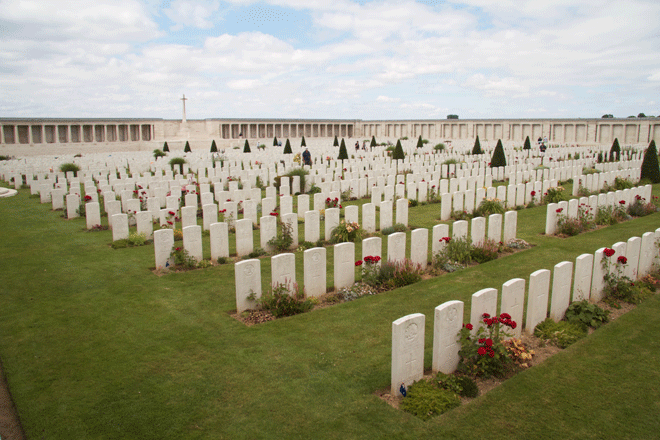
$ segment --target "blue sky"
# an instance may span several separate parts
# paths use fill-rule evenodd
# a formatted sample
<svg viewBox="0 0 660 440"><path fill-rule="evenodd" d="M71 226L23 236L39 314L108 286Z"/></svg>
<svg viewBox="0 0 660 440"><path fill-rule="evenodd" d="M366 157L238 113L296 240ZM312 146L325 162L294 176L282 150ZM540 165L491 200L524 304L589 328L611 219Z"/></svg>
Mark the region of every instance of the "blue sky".
<svg viewBox="0 0 660 440"><path fill-rule="evenodd" d="M252 0L121 0L0 0L0 117L153 117L171 119L181 118L181 95L185 93L188 119L233 118L439 119L455 113L462 118L533 118L598 117L608 112L620 118L641 113L660 115L660 2L653 0L602 1L482 0L448 1Z"/></svg>

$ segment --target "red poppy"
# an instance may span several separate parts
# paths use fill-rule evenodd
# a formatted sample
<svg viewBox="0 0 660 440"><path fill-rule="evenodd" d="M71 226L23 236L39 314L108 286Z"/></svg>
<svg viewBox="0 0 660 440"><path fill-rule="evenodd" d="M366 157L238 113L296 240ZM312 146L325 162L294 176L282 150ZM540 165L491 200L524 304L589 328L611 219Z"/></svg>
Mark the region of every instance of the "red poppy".
<svg viewBox="0 0 660 440"><path fill-rule="evenodd" d="M363 260L359 260L355 262L355 266L361 266L363 262L361 261Z"/></svg>
<svg viewBox="0 0 660 440"><path fill-rule="evenodd" d="M617 260L617 262L624 265L627 264L627 258L624 256L619 256Z"/></svg>
<svg viewBox="0 0 660 440"><path fill-rule="evenodd" d="M609 248L605 248L603 251L604 254L608 257L610 257L615 254L615 252L614 250Z"/></svg>
<svg viewBox="0 0 660 440"><path fill-rule="evenodd" d="M473 325L469 323L464 326L469 330L473 330Z"/></svg>
<svg viewBox="0 0 660 440"><path fill-rule="evenodd" d="M484 347L479 347L478 352L478 353L480 356L484 356L487 352L486 348Z"/></svg>

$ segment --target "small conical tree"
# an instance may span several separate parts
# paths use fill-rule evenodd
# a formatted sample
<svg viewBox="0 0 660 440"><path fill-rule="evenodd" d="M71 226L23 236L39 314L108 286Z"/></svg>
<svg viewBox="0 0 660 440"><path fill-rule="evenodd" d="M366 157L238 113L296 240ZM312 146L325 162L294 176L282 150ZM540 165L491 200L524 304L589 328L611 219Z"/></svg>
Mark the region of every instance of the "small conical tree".
<svg viewBox="0 0 660 440"><path fill-rule="evenodd" d="M340 146L339 154L337 158L339 160L347 160L348 158L348 156L346 146L343 138L342 138Z"/></svg>
<svg viewBox="0 0 660 440"><path fill-rule="evenodd" d="M474 155L479 154L483 154L483 149L482 151L480 144L479 137L477 134L476 139L472 150L472 154Z"/></svg>
<svg viewBox="0 0 660 440"><path fill-rule="evenodd" d="M217 146L214 139L213 141L212 139L211 149L210 147L210 152L213 153L218 152Z"/></svg>
<svg viewBox="0 0 660 440"><path fill-rule="evenodd" d="M301 147L306 147L306 143L304 135L302 137L301 143Z"/></svg>
<svg viewBox="0 0 660 440"><path fill-rule="evenodd" d="M376 137L372 135L371 143L370 144L370 148L373 148L377 146L375 138Z"/></svg>
<svg viewBox="0 0 660 440"><path fill-rule="evenodd" d="M278 142L276 137L274 137L273 142L273 146L278 146Z"/></svg>
<svg viewBox="0 0 660 440"><path fill-rule="evenodd" d="M333 145L334 146L336 147L340 145L339 144L338 140L337 135L335 135Z"/></svg>
<svg viewBox="0 0 660 440"><path fill-rule="evenodd" d="M643 161L641 168L641 172L640 179L649 179L653 183L660 183L660 171L658 159L658 155L654 139L650 141L649 147L645 151Z"/></svg>
<svg viewBox="0 0 660 440"><path fill-rule="evenodd" d="M250 153L251 151L248 140L246 139L245 141L244 148L243 152L246 153Z"/></svg>
<svg viewBox="0 0 660 440"><path fill-rule="evenodd" d="M617 138L616 137L612 145L609 155L609 161L611 162L620 160L620 146Z"/></svg>
<svg viewBox="0 0 660 440"><path fill-rule="evenodd" d="M292 150L289 139L287 138L283 152L283 154L292 154Z"/></svg>
<svg viewBox="0 0 660 440"><path fill-rule="evenodd" d="M400 140L397 140L397 143L393 152L392 157L393 160L398 160L398 159L402 160L406 157L405 156Z"/></svg>
<svg viewBox="0 0 660 440"><path fill-rule="evenodd" d="M418 139L417 143L416 148L422 148L424 144L423 145L421 134L418 138Z"/></svg>
<svg viewBox="0 0 660 440"><path fill-rule="evenodd" d="M187 140L184 148L184 153L192 152L191 151L191 149L188 141Z"/></svg>
<svg viewBox="0 0 660 440"><path fill-rule="evenodd" d="M168 146L167 142L165 142L162 150L164 152L168 152L170 151Z"/></svg>
<svg viewBox="0 0 660 440"><path fill-rule="evenodd" d="M492 156L490 164L491 168L498 167L506 166L506 159L504 151L501 141L502 140L498 140Z"/></svg>
<svg viewBox="0 0 660 440"><path fill-rule="evenodd" d="M528 135L525 140L523 149L526 150L530 150L531 148L531 143Z"/></svg>

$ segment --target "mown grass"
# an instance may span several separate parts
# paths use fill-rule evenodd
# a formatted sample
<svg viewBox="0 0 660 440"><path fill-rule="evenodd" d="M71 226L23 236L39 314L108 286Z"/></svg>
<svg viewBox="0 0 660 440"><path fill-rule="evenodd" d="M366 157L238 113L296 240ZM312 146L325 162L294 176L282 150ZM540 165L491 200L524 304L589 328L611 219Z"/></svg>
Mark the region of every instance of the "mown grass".
<svg viewBox="0 0 660 440"><path fill-rule="evenodd" d="M545 207L519 211L518 236L537 245L527 251L390 292L248 328L228 315L235 308L233 264L158 277L149 270L153 265L153 246L112 250L110 232L84 233L84 219L67 221L22 190L17 197L1 200L3 243L0 253L0 351L12 393L29 438L79 439L136 438L148 439L335 438L482 438L485 432L491 438L655 438L658 430L658 343L660 299L656 297L538 367L523 373L470 404L426 423L393 409L375 396L373 391L390 386L391 321L417 311L427 315L425 366L430 368L434 306L455 298L466 302L466 320L470 295L483 287L499 287L511 277L527 278L532 272L635 235L658 228L660 213L565 240L539 235L544 230ZM419 209L419 227L435 224L430 210L439 208L438 204L411 209L411 224ZM263 259L262 270L270 271L269 259ZM328 280L332 284L330 248ZM302 259L297 260L301 283Z"/></svg>

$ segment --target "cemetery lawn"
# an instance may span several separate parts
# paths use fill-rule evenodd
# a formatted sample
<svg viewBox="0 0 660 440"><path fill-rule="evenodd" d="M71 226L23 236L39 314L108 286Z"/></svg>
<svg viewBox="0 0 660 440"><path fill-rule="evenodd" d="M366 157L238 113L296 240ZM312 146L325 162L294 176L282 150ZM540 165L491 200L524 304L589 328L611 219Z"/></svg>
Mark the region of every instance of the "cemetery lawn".
<svg viewBox="0 0 660 440"><path fill-rule="evenodd" d="M660 428L660 318L660 295L653 296L637 308L541 364L518 375L473 402L427 422L390 407L373 393L390 385L391 322L412 312L426 315L425 366L430 369L434 307L448 300L465 300L467 321L471 294L485 287L501 288L502 283L516 277L527 279L531 273L626 239L660 227L660 213L566 239L544 236L545 206L518 212L518 237L536 245L532 249L386 293L247 328L229 315L235 307L233 264L160 276L153 275L153 246L112 250L110 231L84 233L85 219L65 220L22 189L17 196L0 200L3 245L0 249L0 356L27 438L70 439L184 439L327 438L358 439L384 438L417 439L547 439L656 438ZM411 225L429 227L436 223L440 204L410 208ZM269 279L270 261L262 259L263 278ZM328 252L328 281L332 284L332 257ZM654 195L660 195L660 185L654 185Z"/></svg>

